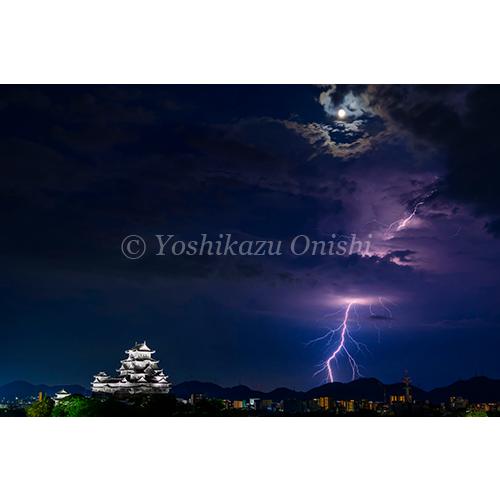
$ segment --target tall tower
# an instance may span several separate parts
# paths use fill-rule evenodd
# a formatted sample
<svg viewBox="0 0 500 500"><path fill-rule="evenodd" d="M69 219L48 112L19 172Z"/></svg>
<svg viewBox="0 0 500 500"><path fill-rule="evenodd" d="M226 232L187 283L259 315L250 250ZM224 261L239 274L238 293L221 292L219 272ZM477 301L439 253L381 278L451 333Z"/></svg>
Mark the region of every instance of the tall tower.
<svg viewBox="0 0 500 500"><path fill-rule="evenodd" d="M405 370L403 380L404 388L405 402L410 404L414 401L413 400L411 393L411 379L408 374L408 370Z"/></svg>

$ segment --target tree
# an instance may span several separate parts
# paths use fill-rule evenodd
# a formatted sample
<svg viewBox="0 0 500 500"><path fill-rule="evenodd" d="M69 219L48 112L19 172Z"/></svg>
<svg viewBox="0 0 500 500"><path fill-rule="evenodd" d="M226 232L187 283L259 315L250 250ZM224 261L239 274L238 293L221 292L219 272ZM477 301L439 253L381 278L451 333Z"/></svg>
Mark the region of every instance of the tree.
<svg viewBox="0 0 500 500"><path fill-rule="evenodd" d="M26 415L29 417L46 417L51 416L54 405L54 401L50 398L44 396L41 400L34 403L26 409Z"/></svg>
<svg viewBox="0 0 500 500"><path fill-rule="evenodd" d="M198 416L216 416L221 414L224 409L224 405L223 401L216 399L201 399L195 403L194 408L194 414Z"/></svg>
<svg viewBox="0 0 500 500"><path fill-rule="evenodd" d="M129 399L129 405L137 416L172 416L176 412L177 406L176 398L171 394L144 394L142 395L137 395L134 397Z"/></svg>
<svg viewBox="0 0 500 500"><path fill-rule="evenodd" d="M465 415L468 417L488 417L488 415L486 411L482 410L471 410Z"/></svg>
<svg viewBox="0 0 500 500"><path fill-rule="evenodd" d="M99 412L99 403L95 400L91 398L88 398L78 394L74 394L63 399L53 408L52 416L63 417L79 417L98 416Z"/></svg>

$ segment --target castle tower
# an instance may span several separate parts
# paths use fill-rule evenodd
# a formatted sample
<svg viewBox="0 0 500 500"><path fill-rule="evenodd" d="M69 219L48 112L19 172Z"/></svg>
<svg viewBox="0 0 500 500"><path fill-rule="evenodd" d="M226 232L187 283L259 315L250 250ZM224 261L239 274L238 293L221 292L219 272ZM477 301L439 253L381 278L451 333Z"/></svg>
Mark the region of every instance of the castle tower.
<svg viewBox="0 0 500 500"><path fill-rule="evenodd" d="M97 393L118 394L127 395L147 393L160 393L167 394L170 390L171 384L161 368L158 367L159 362L152 357L155 351L150 349L144 341L125 351L127 358L121 361L121 367L117 369L118 377L110 377L104 372L100 372L94 376L94 380L92 383L92 392Z"/></svg>
<svg viewBox="0 0 500 500"><path fill-rule="evenodd" d="M57 404L64 399L70 396L71 394L63 388L62 389L55 393L54 397L52 399L54 400L55 404Z"/></svg>

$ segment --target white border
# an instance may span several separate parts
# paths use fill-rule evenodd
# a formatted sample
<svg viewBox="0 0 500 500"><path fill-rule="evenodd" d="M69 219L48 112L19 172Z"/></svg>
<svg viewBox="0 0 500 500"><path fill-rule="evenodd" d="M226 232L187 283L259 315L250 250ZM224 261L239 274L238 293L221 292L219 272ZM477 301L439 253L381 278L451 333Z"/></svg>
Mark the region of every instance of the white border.
<svg viewBox="0 0 500 500"><path fill-rule="evenodd" d="M323 1L283 1L186 0L182 2L113 0L101 1L19 0L0 6L0 83L451 83L500 82L497 60L498 7L492 1L456 2L383 0ZM220 498L385 498L468 498L494 495L499 437L497 419L459 419L335 418L187 419L0 419L2 496L28 498L141 498L150 496L180 499Z"/></svg>
<svg viewBox="0 0 500 500"><path fill-rule="evenodd" d="M500 442L496 418L265 418L151 418L99 419L57 418L5 419L0 422L2 485L2 497L66 499L112 499L129 498L216 499L350 498L357 499L490 498L497 489L497 452Z"/></svg>
<svg viewBox="0 0 500 500"><path fill-rule="evenodd" d="M499 6L486 0L448 2L431 0L404 3L399 0L356 0L350 1L318 0L299 1L255 0L251 2L228 0L184 0L180 2L145 0L88 0L84 1L50 0L19 0L3 3L0 12L1 81L5 83L336 83L454 83L500 82L497 61Z"/></svg>

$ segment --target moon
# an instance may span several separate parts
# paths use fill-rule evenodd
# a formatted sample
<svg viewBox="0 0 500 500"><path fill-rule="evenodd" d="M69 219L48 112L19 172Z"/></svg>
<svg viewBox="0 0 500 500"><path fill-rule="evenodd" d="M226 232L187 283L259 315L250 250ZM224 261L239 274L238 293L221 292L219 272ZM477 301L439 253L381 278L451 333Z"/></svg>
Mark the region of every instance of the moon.
<svg viewBox="0 0 500 500"><path fill-rule="evenodd" d="M339 119L343 119L345 118L347 113L346 112L344 109L340 108L337 112L337 115Z"/></svg>

